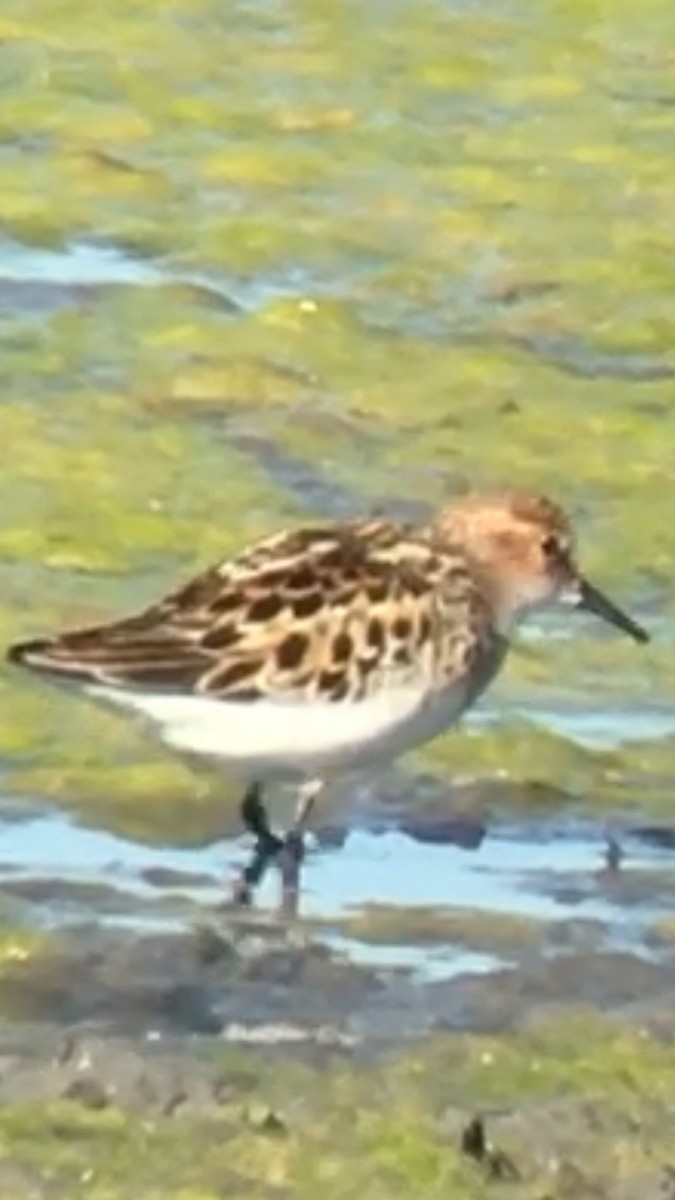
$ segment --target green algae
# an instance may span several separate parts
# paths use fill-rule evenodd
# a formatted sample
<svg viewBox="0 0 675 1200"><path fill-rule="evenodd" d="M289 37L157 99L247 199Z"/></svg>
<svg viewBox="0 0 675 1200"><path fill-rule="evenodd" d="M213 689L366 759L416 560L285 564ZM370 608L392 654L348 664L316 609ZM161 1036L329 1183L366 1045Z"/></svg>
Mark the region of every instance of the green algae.
<svg viewBox="0 0 675 1200"><path fill-rule="evenodd" d="M185 1074L181 1104L171 1105L150 1087L141 1111L121 1107L106 1090L105 1062L97 1088L68 1089L74 1098L7 1102L0 1109L0 1170L22 1171L34 1190L15 1193L114 1200L131 1192L141 1200L211 1200L217 1196L312 1197L318 1189L332 1199L356 1192L372 1198L451 1195L471 1200L492 1196L505 1185L461 1152L461 1134L475 1113L485 1114L490 1142L511 1166L510 1195L527 1200L545 1195L563 1200L573 1174L579 1195L639 1195L647 1172L659 1178L670 1160L670 1099L674 1082L672 1065L662 1042L645 1032L580 1011L573 1017L542 1022L512 1037L442 1036L369 1066L354 1060L328 1059L311 1067L275 1051L272 1070L269 1052L209 1049L208 1061L214 1084L210 1100L192 1101L189 1073Z"/></svg>
<svg viewBox="0 0 675 1200"><path fill-rule="evenodd" d="M474 950L506 954L540 949L546 936L546 924L533 918L495 912L483 912L457 908L432 907L421 905L408 906L404 908L393 905L368 904L342 923L342 927L348 935L366 943L385 944L413 943L418 946L427 944L468 945Z"/></svg>
<svg viewBox="0 0 675 1200"><path fill-rule="evenodd" d="M44 248L60 257L60 291L46 311L3 279L0 522L0 634L4 642L57 625L100 619L144 603L177 578L284 522L317 515L316 495L301 484L303 463L361 510L409 498L430 504L460 486L508 481L553 490L579 515L587 570L653 623L659 642L645 653L580 623L569 641L527 642L493 695L495 707L576 705L626 711L618 746L591 750L530 723L451 737L417 757L424 767L449 775L502 775L554 784L585 805L667 811L674 756L672 738L633 736L630 715L648 703L669 706L674 687L671 490L672 465L673 89L668 51L675 20L666 0L649 0L638 30L629 3L522 6L447 7L438 3L334 7L303 0L270 6L178 0L81 7L75 0L8 0L0 17L0 36L12 52L0 76L0 223L14 250ZM38 791L151 836L187 828L190 807L204 810L205 783L162 757L134 731L8 672L0 682L0 755L14 770L16 792ZM73 243L106 249L127 271L79 284L69 278Z"/></svg>

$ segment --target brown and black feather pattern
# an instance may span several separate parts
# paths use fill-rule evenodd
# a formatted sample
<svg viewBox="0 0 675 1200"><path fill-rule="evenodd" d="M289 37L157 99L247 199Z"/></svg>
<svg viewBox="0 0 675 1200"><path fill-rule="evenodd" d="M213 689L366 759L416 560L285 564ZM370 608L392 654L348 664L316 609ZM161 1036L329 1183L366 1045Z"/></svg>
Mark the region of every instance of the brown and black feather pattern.
<svg viewBox="0 0 675 1200"><path fill-rule="evenodd" d="M429 531L377 520L284 532L205 572L140 614L116 622L16 644L7 653L11 661L60 678L127 689L161 690L206 695L229 700L254 701L263 697L342 700L355 700L396 678L424 670L431 684L468 665L491 635L489 618L464 557L457 550L439 549Z"/></svg>

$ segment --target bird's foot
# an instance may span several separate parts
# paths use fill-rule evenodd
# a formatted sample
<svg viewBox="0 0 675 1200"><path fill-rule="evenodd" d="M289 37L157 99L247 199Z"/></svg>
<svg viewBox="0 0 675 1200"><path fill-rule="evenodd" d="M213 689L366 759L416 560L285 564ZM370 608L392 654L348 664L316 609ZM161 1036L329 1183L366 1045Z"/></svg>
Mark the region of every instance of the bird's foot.
<svg viewBox="0 0 675 1200"><path fill-rule="evenodd" d="M241 907L246 907L251 904L254 891L262 879L271 863L283 852L286 842L267 829L257 831L257 841L251 859L235 881L232 890L232 902Z"/></svg>
<svg viewBox="0 0 675 1200"><path fill-rule="evenodd" d="M251 905L254 891L271 865L276 865L280 871L282 886L281 912L287 915L297 915L301 868L305 855L304 829L312 809L320 785L312 781L301 792L293 826L283 839L272 832L260 785L252 784L247 790L241 804L241 814L244 825L255 838L255 845L251 859L236 881L232 890L232 902L239 907Z"/></svg>

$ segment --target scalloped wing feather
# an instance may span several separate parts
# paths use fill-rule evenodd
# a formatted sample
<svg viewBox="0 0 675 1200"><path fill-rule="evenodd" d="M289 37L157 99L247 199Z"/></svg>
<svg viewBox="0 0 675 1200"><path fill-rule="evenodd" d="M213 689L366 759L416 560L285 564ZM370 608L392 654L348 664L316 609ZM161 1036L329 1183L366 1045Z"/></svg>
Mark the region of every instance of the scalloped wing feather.
<svg viewBox="0 0 675 1200"><path fill-rule="evenodd" d="M467 672L490 632L489 615L462 554L438 551L427 537L416 529L373 519L329 528L307 528L279 534L204 572L139 615L108 624L17 645L9 654L13 660L64 678L119 688L165 690L240 702L267 699L358 700L392 683L409 682L428 687Z"/></svg>

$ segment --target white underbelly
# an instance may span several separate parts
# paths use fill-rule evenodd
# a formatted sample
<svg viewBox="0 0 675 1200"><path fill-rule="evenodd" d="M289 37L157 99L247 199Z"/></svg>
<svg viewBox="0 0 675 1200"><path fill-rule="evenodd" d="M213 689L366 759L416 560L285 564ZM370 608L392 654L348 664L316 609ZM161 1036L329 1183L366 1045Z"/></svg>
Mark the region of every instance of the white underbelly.
<svg viewBox="0 0 675 1200"><path fill-rule="evenodd" d="M221 760L235 772L258 779L313 774L357 767L390 759L440 734L457 720L466 705L466 687L462 684L428 695L415 688L396 688L354 703L302 703L263 701L237 703L197 696L134 692L96 686L88 689L89 693L105 701L132 711L150 720L165 743L180 751Z"/></svg>

